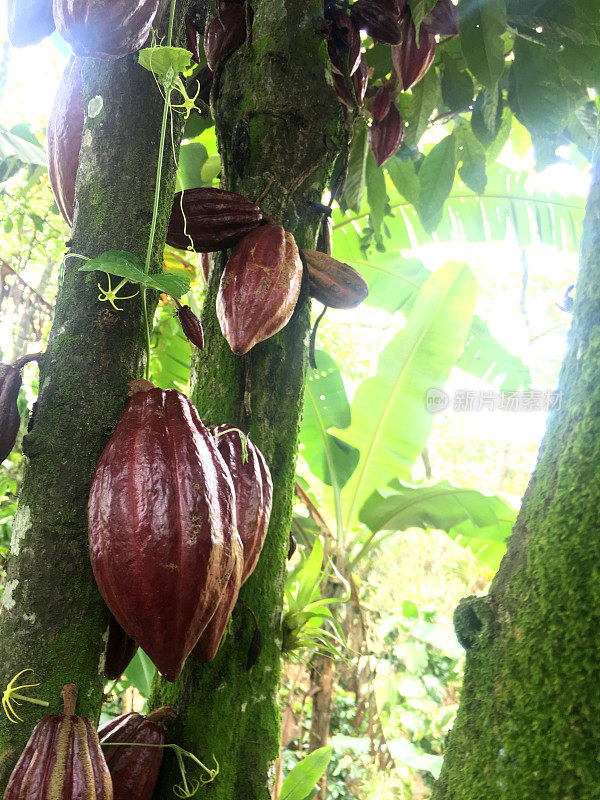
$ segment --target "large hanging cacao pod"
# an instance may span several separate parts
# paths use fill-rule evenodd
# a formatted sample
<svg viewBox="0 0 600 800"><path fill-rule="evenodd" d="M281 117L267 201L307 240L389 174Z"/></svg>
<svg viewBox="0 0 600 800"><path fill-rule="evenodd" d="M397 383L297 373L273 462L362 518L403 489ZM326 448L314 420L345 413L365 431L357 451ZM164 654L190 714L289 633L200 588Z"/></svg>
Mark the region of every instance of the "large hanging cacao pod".
<svg viewBox="0 0 600 800"><path fill-rule="evenodd" d="M81 78L81 62L77 59L71 57L60 80L48 121L47 130L47 153L49 178L56 202L66 222L71 226L73 221L76 176L82 140L84 113Z"/></svg>
<svg viewBox="0 0 600 800"><path fill-rule="evenodd" d="M98 731L100 742L113 783L114 800L150 800L155 786L163 757L164 747L141 747L137 744L164 745L166 739L164 730L158 723L175 715L171 706L164 706L152 712L145 717L135 712L124 714L103 724ZM119 742L136 743L130 747L113 745Z"/></svg>
<svg viewBox="0 0 600 800"><path fill-rule="evenodd" d="M354 26L358 29L365 30L374 41L392 45L399 44L401 37L400 16L393 4L379 0L357 0L351 7L350 13Z"/></svg>
<svg viewBox="0 0 600 800"><path fill-rule="evenodd" d="M436 35L454 37L459 34L459 15L457 6L450 0L439 0L431 12L423 19L422 26L430 33Z"/></svg>
<svg viewBox="0 0 600 800"><path fill-rule="evenodd" d="M221 7L217 15L211 19L206 28L204 36L204 47L208 66L213 72L220 58L234 51L246 40L246 29L245 4L231 3L225 7Z"/></svg>
<svg viewBox="0 0 600 800"><path fill-rule="evenodd" d="M96 0L54 0L53 9L56 28L77 56L113 59L119 58L139 50L148 38L159 4L159 0L110 0L110 2L100 2Z"/></svg>
<svg viewBox="0 0 600 800"><path fill-rule="evenodd" d="M296 305L302 280L302 264L293 235L278 225L264 225L249 233L235 246L222 274L216 302L218 319L223 333L234 353L241 355L247 352L256 344L275 334L287 324Z"/></svg>
<svg viewBox="0 0 600 800"><path fill-rule="evenodd" d="M17 367L0 363L0 462L7 458L15 444L20 424L20 417L17 402L22 381L20 371Z"/></svg>
<svg viewBox="0 0 600 800"><path fill-rule="evenodd" d="M4 795L4 800L113 800L112 782L105 759L99 744L98 735L90 720L85 717L75 715L76 688L72 683L63 686L64 711L62 715L50 715L43 718L34 729L12 773Z"/></svg>
<svg viewBox="0 0 600 800"><path fill-rule="evenodd" d="M241 543L236 531L235 494L229 471L202 421L187 397L176 390L144 389L135 393L100 458L93 479L88 508L90 556L98 587L115 618L127 633L138 642L167 680L174 681L221 599L237 557L241 555Z"/></svg>
<svg viewBox="0 0 600 800"><path fill-rule="evenodd" d="M328 51L333 72L343 75L352 75L359 66L361 51L361 40L359 30L354 27L350 17L344 10L335 7L326 9L325 16L332 28L327 39Z"/></svg>
<svg viewBox="0 0 600 800"><path fill-rule="evenodd" d="M109 632L107 646L105 656L105 664L104 675L110 680L117 680L122 675L134 656L138 648L137 642L128 635L117 622L112 614L109 625Z"/></svg>
<svg viewBox="0 0 600 800"><path fill-rule="evenodd" d="M406 91L414 85L426 74L434 60L436 47L435 37L421 25L419 32L419 46L416 45L416 33L414 23L408 14L402 21L402 40L400 45L392 47L392 58L395 70L401 82L402 88Z"/></svg>
<svg viewBox="0 0 600 800"><path fill-rule="evenodd" d="M210 252L231 247L244 236L258 226L262 218L262 214L258 206L248 199L236 193L214 188L201 187L187 190L175 195L168 227L166 240L170 246L181 249L189 248L192 239L194 249L199 252Z"/></svg>
<svg viewBox="0 0 600 800"><path fill-rule="evenodd" d="M403 120L395 103L391 102L387 114L379 121L374 119L369 130L369 139L370 147L378 167L382 166L388 159L396 153L401 143L404 136L404 125Z"/></svg>
<svg viewBox="0 0 600 800"><path fill-rule="evenodd" d="M52 7L52 0L7 0L7 14L8 36L13 46L22 47L38 44L44 38L52 33L55 29Z"/></svg>
<svg viewBox="0 0 600 800"><path fill-rule="evenodd" d="M360 304L368 296L368 288L366 282L356 270L324 253L310 249L303 249L302 253L307 265L309 277L309 288L310 296L327 306L342 309L351 309Z"/></svg>

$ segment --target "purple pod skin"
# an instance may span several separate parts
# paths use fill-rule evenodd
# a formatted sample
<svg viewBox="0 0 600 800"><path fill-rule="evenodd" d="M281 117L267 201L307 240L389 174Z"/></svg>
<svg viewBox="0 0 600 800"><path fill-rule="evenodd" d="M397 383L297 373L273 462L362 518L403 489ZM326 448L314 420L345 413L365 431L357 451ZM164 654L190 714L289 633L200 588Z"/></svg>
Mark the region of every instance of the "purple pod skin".
<svg viewBox="0 0 600 800"><path fill-rule="evenodd" d="M395 70L401 82L402 88L406 91L416 84L424 76L431 66L435 56L436 46L435 37L431 34L421 25L420 29L419 44L417 49L415 27L411 18L407 16L402 23L402 42L397 46L392 47L392 58Z"/></svg>
<svg viewBox="0 0 600 800"><path fill-rule="evenodd" d="M177 313L184 333L187 339L199 349L202 350L204 346L204 338L202 326L199 319L189 306L183 306L176 300L178 306Z"/></svg>
<svg viewBox="0 0 600 800"><path fill-rule="evenodd" d="M204 34L204 46L208 67L214 71L220 58L236 50L246 40L246 28L245 5L234 3L220 9L218 14L209 21Z"/></svg>
<svg viewBox="0 0 600 800"><path fill-rule="evenodd" d="M19 368L8 365L0 364L0 462L4 461L13 449L18 434L20 423L20 416L17 401L22 381Z"/></svg>
<svg viewBox="0 0 600 800"><path fill-rule="evenodd" d="M357 29L365 30L374 41L390 45L397 45L401 39L400 15L395 4L386 3L379 0L357 0L352 6L350 12L353 23Z"/></svg>
<svg viewBox="0 0 600 800"><path fill-rule="evenodd" d="M12 45L16 47L24 47L37 44L54 32L55 26L52 9L52 0L7 0L7 20L8 36Z"/></svg>
<svg viewBox="0 0 600 800"><path fill-rule="evenodd" d="M109 626L109 634L105 658L105 668L104 673L107 679L112 680L117 680L122 675L137 651L138 647L137 642L128 635L121 627L113 616L111 615Z"/></svg>
<svg viewBox="0 0 600 800"><path fill-rule="evenodd" d="M404 134L404 126L402 118L395 104L391 103L387 114L380 122L374 120L369 130L369 143L374 157L378 167L382 166L389 158L395 154L401 145Z"/></svg>
<svg viewBox="0 0 600 800"><path fill-rule="evenodd" d="M455 37L459 34L459 15L457 6L452 3L452 0L438 0L437 4L432 10L423 20L422 25L430 34L442 36Z"/></svg>
<svg viewBox="0 0 600 800"><path fill-rule="evenodd" d="M387 115L390 109L391 99L391 94L389 88L386 86L380 86L377 91L372 103L371 110L373 120L379 122L383 120Z"/></svg>

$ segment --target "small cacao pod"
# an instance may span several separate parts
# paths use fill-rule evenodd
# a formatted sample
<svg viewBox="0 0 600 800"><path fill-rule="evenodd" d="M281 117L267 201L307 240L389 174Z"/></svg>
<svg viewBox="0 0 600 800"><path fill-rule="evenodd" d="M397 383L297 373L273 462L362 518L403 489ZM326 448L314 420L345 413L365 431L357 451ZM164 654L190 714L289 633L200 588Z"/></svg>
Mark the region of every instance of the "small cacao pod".
<svg viewBox="0 0 600 800"><path fill-rule="evenodd" d="M106 762L100 746L96 729L88 718L75 715L77 689L72 683L63 686L64 714L46 716L35 727L10 777L3 800L113 800L112 782Z"/></svg>
<svg viewBox="0 0 600 800"><path fill-rule="evenodd" d="M54 0L53 6L54 18L58 31L77 56L111 59L121 58L140 49L148 38L159 4L159 0L112 0L108 3L95 0Z"/></svg>
<svg viewBox="0 0 600 800"><path fill-rule="evenodd" d="M214 71L219 59L237 49L246 40L246 17L245 4L232 3L220 9L217 15L211 19L206 27L204 38L204 46L208 67Z"/></svg>
<svg viewBox="0 0 600 800"><path fill-rule="evenodd" d="M391 94L389 88L386 86L380 86L377 90L371 106L371 111L373 120L379 122L384 119L390 110L391 98Z"/></svg>
<svg viewBox="0 0 600 800"><path fill-rule="evenodd" d="M236 514L238 531L243 545L244 563L242 573L242 584L246 581L255 568L266 537L272 507L273 489L271 475L265 459L257 446L246 435L244 443L240 431L226 424L209 427L217 447L231 474L236 491Z"/></svg>
<svg viewBox="0 0 600 800"><path fill-rule="evenodd" d="M8 36L12 45L16 47L23 47L37 44L52 33L55 29L55 25L52 10L52 0L7 0L7 16Z"/></svg>
<svg viewBox="0 0 600 800"><path fill-rule="evenodd" d="M164 748L155 746L144 748L139 744L164 745L166 740L164 729L158 723L175 715L171 706L164 706L152 712L145 717L135 712L124 714L103 724L98 731L99 739L113 783L114 800L150 800L157 780L163 757ZM130 742L135 744L130 747L115 745L120 742Z"/></svg>
<svg viewBox="0 0 600 800"><path fill-rule="evenodd" d="M366 282L358 272L348 265L318 251L304 248L302 252L307 265L309 276L309 286L310 296L327 306L342 309L351 309L360 304L368 296L368 288Z"/></svg>
<svg viewBox="0 0 600 800"><path fill-rule="evenodd" d="M381 121L374 120L369 130L369 143L376 162L379 167L395 154L400 146L404 135L404 123L396 105L392 101L387 114Z"/></svg>
<svg viewBox="0 0 600 800"><path fill-rule="evenodd" d="M289 543L287 555L287 560L290 560L293 556L297 548L297 542L295 536L290 531L289 539Z"/></svg>
<svg viewBox="0 0 600 800"><path fill-rule="evenodd" d="M368 83L368 79L369 75L367 62L364 54L361 54L358 68L352 77L353 86L357 104L361 108L364 103L364 99Z"/></svg>
<svg viewBox="0 0 600 800"><path fill-rule="evenodd" d="M187 397L176 390L148 389L145 381L132 398L100 458L92 482L88 510L90 558L98 587L113 615L128 634L138 642L167 680L174 681L221 599L241 548L235 521L235 493L229 472L210 434Z"/></svg>
<svg viewBox="0 0 600 800"><path fill-rule="evenodd" d="M134 656L138 648L138 643L127 634L111 614L109 625L109 632L107 646L105 656L105 662L104 675L110 680L117 680L122 675Z"/></svg>
<svg viewBox="0 0 600 800"><path fill-rule="evenodd" d="M20 370L15 366L0 364L0 462L4 461L13 449L18 434L20 423L20 416L17 401L22 381Z"/></svg>
<svg viewBox="0 0 600 800"><path fill-rule="evenodd" d="M198 65L200 60L199 55L199 46L200 36L198 31L188 16L186 16L185 21L186 44L187 50L191 53L192 59Z"/></svg>
<svg viewBox="0 0 600 800"><path fill-rule="evenodd" d="M392 45L398 44L401 39L400 17L393 4L387 3L380 0L357 0L352 6L350 12L353 24L357 29L364 30L374 41Z"/></svg>
<svg viewBox="0 0 600 800"><path fill-rule="evenodd" d="M262 218L261 210L250 200L236 193L215 188L199 187L175 195L167 232L167 243L172 247L184 249L190 246L190 236L193 241L194 249L199 252L210 252L231 247L240 239L258 226Z"/></svg>
<svg viewBox="0 0 600 800"><path fill-rule="evenodd" d="M430 13L426 15L422 22L423 28L433 35L456 37L459 33L459 16L457 6L450 0L439 0Z"/></svg>
<svg viewBox="0 0 600 800"><path fill-rule="evenodd" d="M426 74L434 60L436 47L435 37L431 34L421 25L419 35L419 46L416 45L416 33L414 24L411 17L407 16L402 22L402 40L399 45L392 47L392 58L395 70L400 79L403 90L408 90L418 82Z"/></svg>
<svg viewBox="0 0 600 800"><path fill-rule="evenodd" d="M81 62L73 56L69 61L60 80L50 113L47 126L47 154L49 178L56 202L66 222L71 226L73 221L76 177L82 140L84 117L84 106L82 92Z"/></svg>
<svg viewBox="0 0 600 800"><path fill-rule="evenodd" d="M354 26L349 15L341 9L335 8L326 10L325 15L330 22L331 28L327 41L329 55L333 72L343 75L352 75L359 66L361 51L361 43L360 32Z"/></svg>
<svg viewBox="0 0 600 800"><path fill-rule="evenodd" d="M365 56L361 54L358 68L354 73L350 79L337 73L332 74L333 85L339 99L342 103L350 108L362 107L368 83L368 68Z"/></svg>
<svg viewBox="0 0 600 800"><path fill-rule="evenodd" d="M199 349L202 350L204 346L204 339L202 326L199 319L189 306L184 306L176 299L177 309L177 314L186 338Z"/></svg>
<svg viewBox="0 0 600 800"><path fill-rule="evenodd" d="M282 329L288 322L294 310L300 290L303 267L293 235L278 225L264 225L249 233L235 246L222 274L216 304L221 329L233 352L239 355L246 353L256 344L270 337Z"/></svg>
<svg viewBox="0 0 600 800"><path fill-rule="evenodd" d="M332 250L332 235L333 223L330 215L325 215L321 221L317 237L316 248L319 252L324 253L331 256Z"/></svg>

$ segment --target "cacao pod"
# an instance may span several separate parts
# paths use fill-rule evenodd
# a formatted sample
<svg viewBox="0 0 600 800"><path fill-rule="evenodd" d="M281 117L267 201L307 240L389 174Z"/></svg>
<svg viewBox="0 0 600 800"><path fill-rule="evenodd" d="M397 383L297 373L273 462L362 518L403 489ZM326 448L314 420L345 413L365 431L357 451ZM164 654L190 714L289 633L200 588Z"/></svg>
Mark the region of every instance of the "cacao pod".
<svg viewBox="0 0 600 800"><path fill-rule="evenodd" d="M246 40L246 29L245 4L241 5L234 3L221 8L219 12L207 25L204 36L204 46L208 67L214 71L219 59L237 49Z"/></svg>
<svg viewBox="0 0 600 800"><path fill-rule="evenodd" d="M293 556L297 548L297 544L295 536L290 532L289 539L289 543L287 555L287 560L290 560Z"/></svg>
<svg viewBox="0 0 600 800"><path fill-rule="evenodd" d="M341 75L353 75L359 65L361 50L361 43L360 32L354 26L349 15L341 9L334 8L325 12L326 19L330 21L331 29L327 42L332 71Z"/></svg>
<svg viewBox="0 0 600 800"><path fill-rule="evenodd" d="M426 15L422 22L423 28L433 35L456 37L459 33L459 16L457 6L450 0L439 0L430 13Z"/></svg>
<svg viewBox="0 0 600 800"><path fill-rule="evenodd" d="M391 103L387 115L380 121L374 120L369 130L369 143L376 162L379 167L395 154L400 146L404 135L404 124L397 107L394 103Z"/></svg>
<svg viewBox="0 0 600 800"><path fill-rule="evenodd" d="M81 62L77 59L71 57L60 80L50 113L47 126L47 154L49 179L56 202L66 222L71 226L73 221L76 177L82 140L84 117L84 108L81 78Z"/></svg>
<svg viewBox="0 0 600 800"><path fill-rule="evenodd" d="M122 675L134 656L138 648L138 643L127 634L111 614L109 626L109 633L105 657L105 662L104 675L110 680L117 680Z"/></svg>
<svg viewBox="0 0 600 800"><path fill-rule="evenodd" d="M357 70L352 77L354 91L358 107L362 107L364 103L364 99L368 83L368 79L369 75L367 62L364 54L361 54L359 65Z"/></svg>
<svg viewBox="0 0 600 800"><path fill-rule="evenodd" d="M14 47L23 47L37 44L52 33L55 29L55 25L52 10L52 0L7 0L7 15L8 37Z"/></svg>
<svg viewBox="0 0 600 800"><path fill-rule="evenodd" d="M14 447L20 424L20 416L17 401L22 381L20 370L14 366L0 364L0 463L6 459Z"/></svg>
<svg viewBox="0 0 600 800"><path fill-rule="evenodd" d="M200 61L199 54L199 45L200 37L199 33L188 16L186 16L185 21L186 45L187 49L191 54L192 60L198 65Z"/></svg>
<svg viewBox="0 0 600 800"><path fill-rule="evenodd" d="M358 68L350 79L337 73L332 74L333 85L339 99L342 103L350 108L362 107L368 83L368 68L365 56L361 53Z"/></svg>
<svg viewBox="0 0 600 800"><path fill-rule="evenodd" d="M389 88L386 86L380 86L375 95L371 108L373 120L379 122L384 119L390 110L391 98L391 94Z"/></svg>
<svg viewBox="0 0 600 800"><path fill-rule="evenodd" d="M190 246L190 236L193 241L194 249L199 252L210 252L231 247L240 239L258 226L262 218L261 210L250 200L236 193L214 188L201 187L187 190L175 195L167 232L167 243L172 247L184 249ZM183 215L181 208L183 204Z"/></svg>
<svg viewBox="0 0 600 800"><path fill-rule="evenodd" d="M202 350L204 346L204 339L202 326L199 319L189 306L183 306L176 298L176 303L178 307L177 312L183 331L187 339L199 349Z"/></svg>
<svg viewBox="0 0 600 800"><path fill-rule="evenodd" d="M293 235L278 225L264 225L249 233L235 246L222 274L216 304L221 329L233 352L239 355L246 353L256 344L270 337L282 329L288 322L294 310L300 290L302 278L302 264Z"/></svg>
<svg viewBox="0 0 600 800"><path fill-rule="evenodd" d="M59 32L77 56L111 59L121 58L140 49L148 38L159 4L159 0L111 0L111 2L99 2L95 0L54 0L53 7L54 19Z"/></svg>
<svg viewBox="0 0 600 800"><path fill-rule="evenodd" d="M164 730L158 723L175 715L170 705L156 710L145 717L135 712L124 714L103 724L98 731L101 746L113 783L114 800L150 800L157 780L164 753L164 747L140 747L139 744L164 745L166 739ZM120 742L133 742L134 746L115 746Z"/></svg>
<svg viewBox="0 0 600 800"><path fill-rule="evenodd" d="M366 282L358 272L348 265L316 250L304 249L302 253L307 265L309 276L309 286L310 296L327 306L342 309L351 309L360 304L368 296L368 288Z"/></svg>
<svg viewBox="0 0 600 800"><path fill-rule="evenodd" d="M201 255L201 268L204 279L207 285L209 280L211 263L210 254L203 252Z"/></svg>
<svg viewBox="0 0 600 800"><path fill-rule="evenodd" d="M167 680L175 680L222 597L241 548L235 521L235 494L229 471L192 403L179 391L141 388L133 396L101 456L93 478L88 509L90 557L97 584L110 610L124 630L138 642Z"/></svg>
<svg viewBox="0 0 600 800"><path fill-rule="evenodd" d="M36 725L10 777L3 800L113 800L112 782L105 759L99 744L98 735L90 720L85 717L75 715L76 688L72 683L63 686L64 712L60 715L47 715Z"/></svg>
<svg viewBox="0 0 600 800"><path fill-rule="evenodd" d="M392 4L375 0L357 0L352 6L350 12L353 23L357 29L365 30L374 41L392 45L399 44L402 35L400 23L400 16Z"/></svg>
<svg viewBox="0 0 600 800"><path fill-rule="evenodd" d="M419 45L417 49L415 27L411 17L407 16L402 22L402 40L400 45L392 47L392 58L395 70L401 82L402 88L406 91L418 82L427 72L434 60L436 47L435 37L431 34L421 25L419 36Z"/></svg>
<svg viewBox="0 0 600 800"><path fill-rule="evenodd" d="M331 256L332 250L332 234L333 224L331 216L327 214L321 221L317 237L316 248L319 252L324 253Z"/></svg>

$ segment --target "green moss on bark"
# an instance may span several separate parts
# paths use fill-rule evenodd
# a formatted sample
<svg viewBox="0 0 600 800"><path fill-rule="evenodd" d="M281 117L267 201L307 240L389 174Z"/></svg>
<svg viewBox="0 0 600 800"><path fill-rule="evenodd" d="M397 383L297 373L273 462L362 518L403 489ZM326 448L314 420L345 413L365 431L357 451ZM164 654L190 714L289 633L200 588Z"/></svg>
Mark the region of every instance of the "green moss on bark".
<svg viewBox="0 0 600 800"><path fill-rule="evenodd" d="M598 532L600 496L600 190L597 153L594 179L586 214L579 281L569 348L560 377L560 407L553 412L537 466L503 563L493 583L487 603L489 614L471 637L460 709L449 743L442 773L433 795L436 800L589 800L597 797L600 780L600 696L598 692L598 665L600 661L600 539Z"/></svg>

